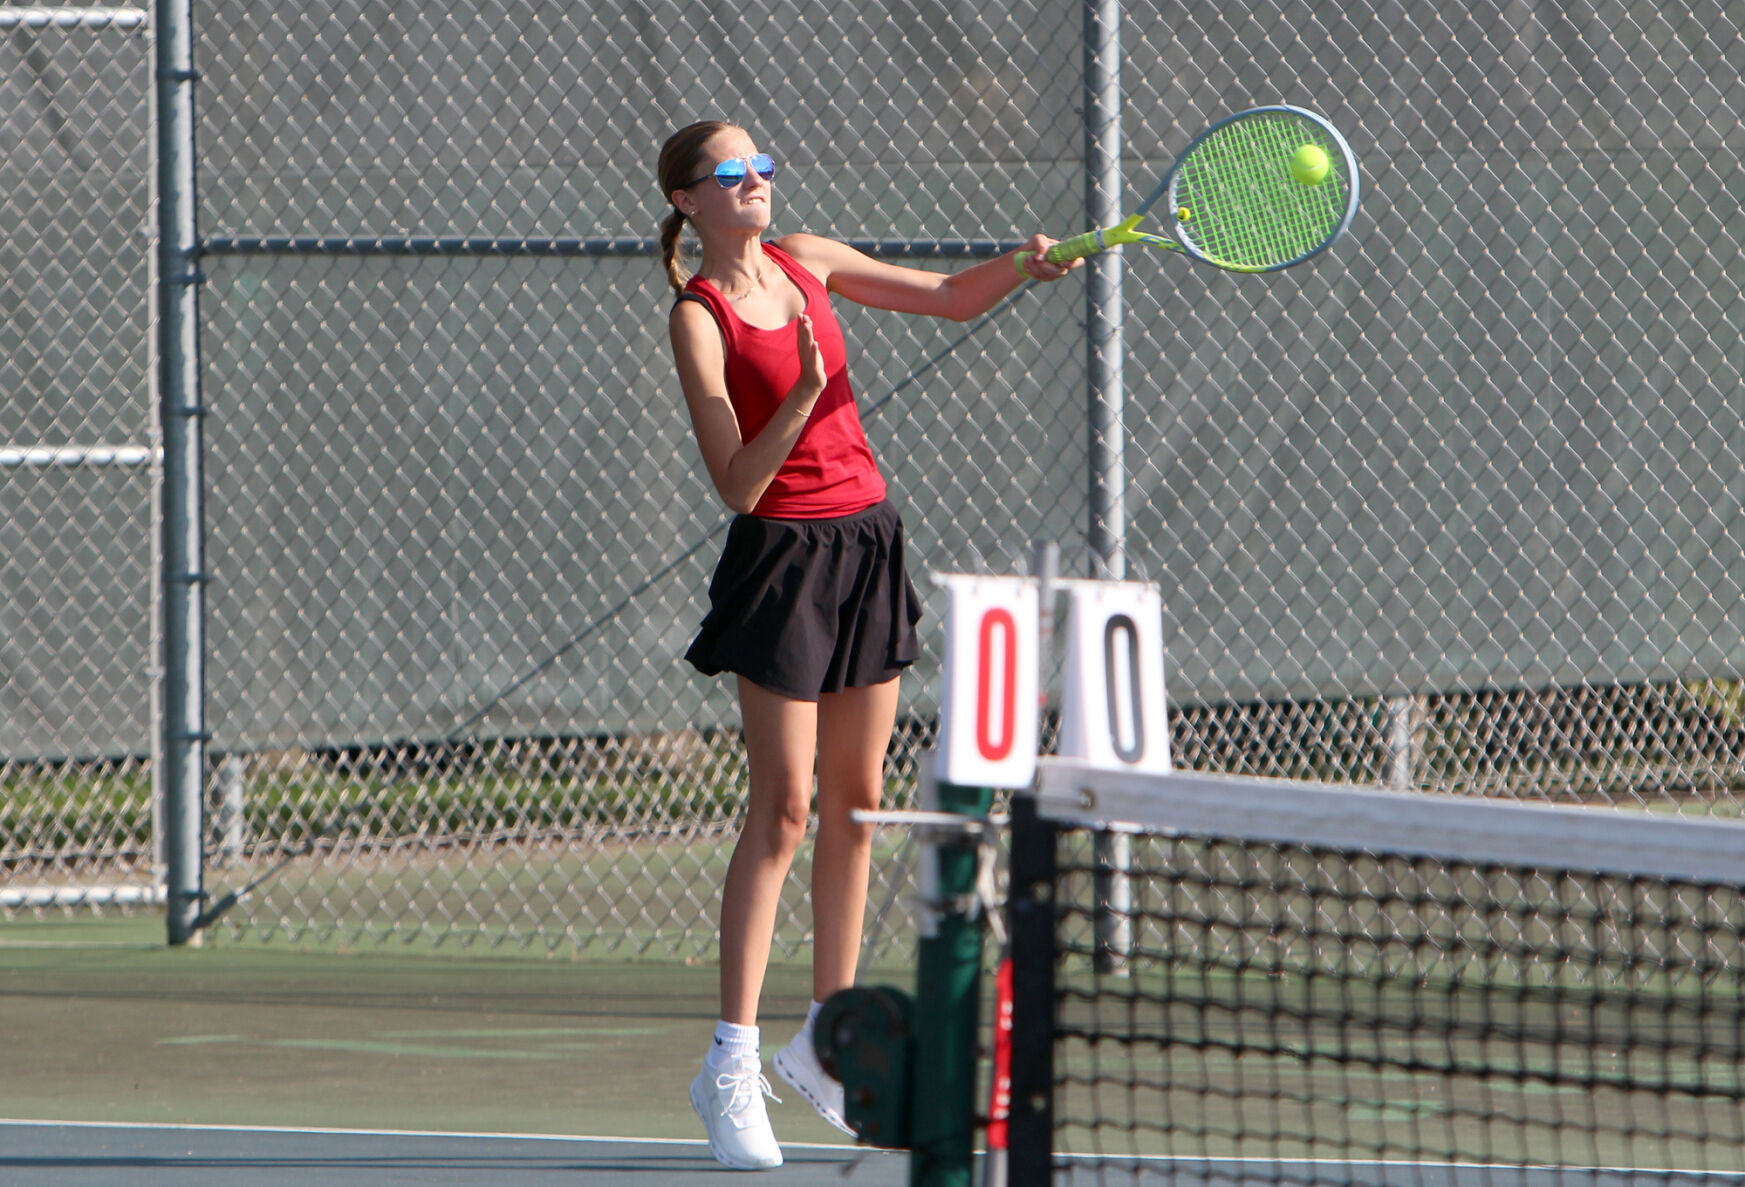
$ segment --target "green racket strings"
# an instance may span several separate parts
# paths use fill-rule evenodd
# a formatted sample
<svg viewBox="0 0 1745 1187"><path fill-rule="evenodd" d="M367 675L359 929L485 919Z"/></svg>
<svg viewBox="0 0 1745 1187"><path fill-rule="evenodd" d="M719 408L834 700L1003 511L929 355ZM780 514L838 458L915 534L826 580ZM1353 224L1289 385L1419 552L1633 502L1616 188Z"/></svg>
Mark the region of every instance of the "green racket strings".
<svg viewBox="0 0 1745 1187"><path fill-rule="evenodd" d="M1311 121L1269 113L1234 121L1208 135L1181 163L1171 192L1178 217L1177 233L1193 248L1218 265L1241 271L1262 271L1299 260L1321 247L1340 226L1350 197L1344 152L1326 131ZM1305 144L1318 145L1332 164L1324 181L1306 186L1293 176L1290 165L1294 153Z"/></svg>

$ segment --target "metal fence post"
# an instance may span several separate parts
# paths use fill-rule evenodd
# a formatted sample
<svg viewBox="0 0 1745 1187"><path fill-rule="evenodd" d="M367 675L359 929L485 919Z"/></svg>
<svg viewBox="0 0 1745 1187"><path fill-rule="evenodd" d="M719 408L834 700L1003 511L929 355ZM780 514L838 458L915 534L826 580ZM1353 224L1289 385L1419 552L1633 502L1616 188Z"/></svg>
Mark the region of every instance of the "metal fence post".
<svg viewBox="0 0 1745 1187"><path fill-rule="evenodd" d="M1124 264L1119 251L1089 256L1086 307L1089 489L1088 538L1098 576L1119 579L1125 576L1125 525L1123 284ZM1085 15L1085 140L1088 226L1105 227L1120 221L1122 209L1121 5L1118 0L1087 0ZM1098 965L1108 972L1122 967L1129 947L1130 888L1124 873L1130 859L1126 837L1097 839L1099 861L1097 931Z"/></svg>
<svg viewBox="0 0 1745 1187"><path fill-rule="evenodd" d="M161 581L163 604L162 780L167 939L172 946L196 940L204 893L202 851L205 751L204 670L203 474L198 334L199 260L194 146L195 138L192 0L157 0L155 7L155 67L158 229L159 413L163 445Z"/></svg>
<svg viewBox="0 0 1745 1187"><path fill-rule="evenodd" d="M1123 258L1118 250L1089 256L1086 296L1089 493L1088 536L1094 555L1114 579L1124 576L1125 484L1123 449ZM1121 4L1116 0L1087 0L1085 15L1085 140L1088 226L1101 227L1120 221L1122 206L1120 43Z"/></svg>

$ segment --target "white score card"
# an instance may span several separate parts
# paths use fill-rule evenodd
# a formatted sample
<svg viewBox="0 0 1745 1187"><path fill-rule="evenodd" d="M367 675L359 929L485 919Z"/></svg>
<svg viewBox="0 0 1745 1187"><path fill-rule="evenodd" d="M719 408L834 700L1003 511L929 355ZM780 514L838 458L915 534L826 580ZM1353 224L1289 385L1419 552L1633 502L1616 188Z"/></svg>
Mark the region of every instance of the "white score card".
<svg viewBox="0 0 1745 1187"><path fill-rule="evenodd" d="M1060 754L1103 768L1159 773L1172 770L1164 682L1161 595L1154 585L1130 582L1074 582L1067 588L1070 597L1062 694Z"/></svg>
<svg viewBox="0 0 1745 1187"><path fill-rule="evenodd" d="M943 782L966 786L1022 789L1033 781L1039 745L1039 628L1037 583L1026 578L953 575L942 578L948 594L939 749L942 764L936 773Z"/></svg>

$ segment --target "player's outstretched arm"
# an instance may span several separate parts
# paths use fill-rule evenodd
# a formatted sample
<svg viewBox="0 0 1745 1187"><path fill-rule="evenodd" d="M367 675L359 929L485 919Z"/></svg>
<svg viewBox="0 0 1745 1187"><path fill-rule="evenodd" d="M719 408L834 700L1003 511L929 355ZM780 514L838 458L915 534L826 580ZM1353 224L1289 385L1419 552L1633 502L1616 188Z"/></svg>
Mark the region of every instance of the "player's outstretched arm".
<svg viewBox="0 0 1745 1187"><path fill-rule="evenodd" d="M808 234L794 234L780 240L777 244L820 277L828 290L860 305L904 313L932 316L962 322L983 315L1026 280L1054 281L1078 265L1077 260L1062 264L1049 263L1040 255L1056 241L1042 234L1033 235L1019 251L1029 253L1021 271L1016 262L1019 252L1008 253L954 273L941 273L879 261L841 242Z"/></svg>

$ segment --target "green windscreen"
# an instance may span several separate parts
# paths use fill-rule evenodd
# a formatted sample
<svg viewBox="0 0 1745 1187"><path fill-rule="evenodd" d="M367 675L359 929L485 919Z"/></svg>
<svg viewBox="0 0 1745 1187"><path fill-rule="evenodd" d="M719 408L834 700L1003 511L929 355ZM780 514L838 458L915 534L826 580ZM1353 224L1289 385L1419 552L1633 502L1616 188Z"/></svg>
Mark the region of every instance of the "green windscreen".
<svg viewBox="0 0 1745 1187"><path fill-rule="evenodd" d="M1189 249L1224 267L1245 271L1262 271L1295 262L1324 246L1339 230L1350 206L1353 182L1346 150L1328 130L1316 122L1288 112L1262 112L1236 119L1210 132L1188 152L1179 165L1168 195L1177 233ZM1293 177L1291 160L1300 147L1315 144L1326 153L1331 166L1324 180L1312 186Z"/></svg>

